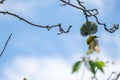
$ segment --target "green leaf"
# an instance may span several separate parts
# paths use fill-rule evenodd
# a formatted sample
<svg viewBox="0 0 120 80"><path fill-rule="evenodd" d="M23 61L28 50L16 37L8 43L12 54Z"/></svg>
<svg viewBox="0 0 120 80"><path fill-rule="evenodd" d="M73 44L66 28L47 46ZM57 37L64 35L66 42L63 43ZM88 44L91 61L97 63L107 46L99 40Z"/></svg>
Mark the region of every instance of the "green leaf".
<svg viewBox="0 0 120 80"><path fill-rule="evenodd" d="M89 59L90 70L95 76L96 73L96 65L94 61L90 60Z"/></svg>
<svg viewBox="0 0 120 80"><path fill-rule="evenodd" d="M105 64L103 61L96 61L96 66L100 71L104 73L103 66L104 68Z"/></svg>
<svg viewBox="0 0 120 80"><path fill-rule="evenodd" d="M104 73L104 69L103 69L105 65L106 64L102 61L99 61L97 58L95 61L91 60L86 61L86 62L85 66L89 69L87 70L90 70L95 76L98 70L99 70Z"/></svg>
<svg viewBox="0 0 120 80"><path fill-rule="evenodd" d="M72 73L77 72L78 72L79 69L82 62L83 61L77 61L74 65L73 64Z"/></svg>

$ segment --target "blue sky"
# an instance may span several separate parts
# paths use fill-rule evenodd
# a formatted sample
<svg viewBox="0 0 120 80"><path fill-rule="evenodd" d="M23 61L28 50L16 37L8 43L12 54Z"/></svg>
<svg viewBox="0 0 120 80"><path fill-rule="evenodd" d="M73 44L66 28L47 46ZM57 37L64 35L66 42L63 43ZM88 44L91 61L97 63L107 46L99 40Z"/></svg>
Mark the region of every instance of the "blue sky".
<svg viewBox="0 0 120 80"><path fill-rule="evenodd" d="M59 5L62 4L59 0L25 0L6 0L4 4L0 6L0 10L9 11L18 14L28 20L34 23L42 25L51 25L61 23L63 28L67 29L68 25L73 25L72 29L71 29L70 33L67 34L57 35L59 29L55 28L54 28L49 31L45 29L37 28L25 23L25 22L21 21L14 17L7 15L0 15L0 31L1 37L0 46L1 50L6 40L10 33L14 33L8 45L6 50L3 55L0 59L0 80L21 80L25 77L26 77L30 80L75 80L79 75L76 78L76 74L71 75L71 68L74 62L80 59L80 57L84 55L87 50L87 45L85 44L86 38L81 36L79 31L80 27L85 20L82 12L69 6L63 7ZM119 39L120 41L119 33L120 35L120 30L119 30L112 34L106 32L102 26L99 26L99 30L97 34L100 38L99 37L100 48L101 50L100 54L93 54L92 56L93 58L98 57L103 60L110 61L116 61L116 65L114 66L110 65L110 67L107 67L106 70L107 72L109 70L104 78L100 77L103 80L108 77L111 71L119 71L118 69L120 66L120 58L119 60L120 52L120 46ZM119 8L119 5L120 1L118 0L83 0L88 8L97 8L100 12L99 16L98 16L101 21L101 22L105 22L109 26L113 25L115 23L119 23L120 15L119 17L120 12L118 8ZM88 80L89 73L86 70L87 73L85 79L86 80ZM102 77L104 75L98 74ZM75 2L74 0L71 1Z"/></svg>

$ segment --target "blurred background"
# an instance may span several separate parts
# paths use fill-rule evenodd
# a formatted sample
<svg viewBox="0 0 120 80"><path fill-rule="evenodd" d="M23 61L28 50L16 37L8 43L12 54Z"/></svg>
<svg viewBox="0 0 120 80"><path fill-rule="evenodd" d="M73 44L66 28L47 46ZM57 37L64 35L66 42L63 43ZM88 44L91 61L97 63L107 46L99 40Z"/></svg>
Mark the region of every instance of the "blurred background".
<svg viewBox="0 0 120 80"><path fill-rule="evenodd" d="M80 80L81 73L82 69L79 74L71 74L72 68L73 63L78 60L80 60L82 56L84 56L88 48L86 44L86 37L82 37L80 34L80 29L81 25L85 22L85 18L83 14L80 10L67 6L65 7L61 6L62 2L58 0L7 0L3 3L5 4L0 4L0 11L8 11L17 14L22 17L36 24L45 25L52 25L56 24L61 23L63 28L67 29L69 25L73 25L69 33L65 34L57 35L58 31L59 32L58 28L54 28L49 31L46 30L48 29L44 29L32 26L12 16L6 15L1 14L0 17L0 50L2 50L5 43L10 33L14 33L4 53L0 59L0 80L22 80L25 76L29 80L76 80L76 79ZM117 30L115 33L111 34L105 31L103 27L104 26L99 26L99 29L97 34L96 35L98 36L99 44L101 50L99 54L94 53L91 57L95 58L97 57L101 59L102 60L108 61L110 62L115 61L115 65L114 66L110 64L106 68L107 73L103 74L99 73L99 79L104 80L106 80L112 71L115 71L119 72L120 71L119 66L120 68L120 41L119 43L120 37L120 30ZM119 24L120 15L119 5L120 1L118 0L82 0L86 3L83 4L89 9L94 9L94 8L98 9L99 13L98 17L100 21L107 24L109 28L114 24ZM85 80L89 80L90 76L91 72L90 74L86 69L86 73L84 79ZM72 3L77 4L75 0L71 0ZM95 21L94 18L91 18L92 21Z"/></svg>

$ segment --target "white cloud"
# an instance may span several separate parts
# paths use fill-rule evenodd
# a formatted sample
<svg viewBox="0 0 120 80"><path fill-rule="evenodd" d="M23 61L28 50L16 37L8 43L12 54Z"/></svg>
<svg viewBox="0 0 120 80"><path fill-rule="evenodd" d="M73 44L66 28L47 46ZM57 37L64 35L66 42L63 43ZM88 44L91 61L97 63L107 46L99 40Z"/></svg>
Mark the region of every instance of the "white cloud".
<svg viewBox="0 0 120 80"><path fill-rule="evenodd" d="M74 80L78 79L79 80L83 75L82 76L84 69L83 71L84 66L82 66L78 74L73 74L72 76L71 71L71 66L72 66L70 62L67 62L67 61L63 59L58 57L54 58L46 57L38 57L40 58L32 57L19 56L12 60L14 61L10 62L12 63L5 66L7 67L4 67L3 72L4 70L3 75L5 76L1 77L1 78L5 80L21 80L25 77L29 79L27 80ZM105 68L106 73L105 74L99 73L97 74L99 75L98 78L102 80L106 80L106 78L108 78L112 71L120 71L118 70L120 65L119 61L117 61L115 66L111 65L111 63L108 64L109 66ZM84 80L89 80L92 75L86 68L84 76ZM113 60L107 57L109 56L104 55L103 56L102 54L101 59L111 60Z"/></svg>
<svg viewBox="0 0 120 80"><path fill-rule="evenodd" d="M0 80L22 80L22 78L27 77L28 79L29 80L74 80L76 79L75 74L73 77L71 74L71 64L70 64L64 60L60 58L40 58L42 57L35 59L37 58L29 57L16 57L11 64L7 65L4 69L4 73L3 71L5 77L4 77L1 79ZM72 58L74 58L73 61L81 55L79 52L83 52L85 48L82 46L84 42L79 36L75 34L76 35L73 35L68 38L67 38L64 36L66 38L62 39L61 38L62 44L66 50L69 50L69 52L73 53ZM11 7L11 9L16 11L21 12L28 14L30 11L30 13L36 8L35 5L37 3L32 3L35 1L31 0L32 2L26 3L28 2L23 3L22 0L19 4L19 2L16 4L15 5L11 3L12 4L8 7ZM118 53L120 53L120 47L119 40L120 40L118 36L120 35L118 34L114 36L116 37L112 37L112 40L111 37L112 36L103 34L100 36L100 39L104 39L100 41L102 41L105 43L111 44L111 43L117 46ZM101 53L98 55L97 55L100 59L107 60L111 60L112 62L112 59L109 59L107 54L108 49L110 52L110 50L114 51L114 49L110 48L112 46L109 46L109 48L106 46L100 46L102 49ZM101 9L105 9L106 5L104 0L96 0L93 2L89 0L88 1L89 4L90 2L90 5L97 7ZM109 65L111 66L108 68L106 68L106 71L109 71L104 78L106 78L108 77L110 73L108 73L113 71L113 69L117 69L118 70L120 66L119 60L117 61L116 62L116 66L117 67ZM30 42L28 41L24 44L31 43L32 45L37 44L38 40L39 39L33 39L36 37L29 38L25 36L26 37L25 40L29 39L30 41ZM89 77L90 73L89 73L86 71L85 75ZM109 0L111 1L110 4L111 8L114 2L111 2L114 0ZM102 77L100 77L104 75L102 75L98 74L101 75L98 77L102 78L101 80L106 80ZM54 45L50 44L46 46L48 46L48 48ZM44 2L45 4L41 5L44 7L46 6L46 3ZM48 5L49 7L49 2L53 3L54 1L53 2L49 0ZM82 75L80 74L82 73L78 74L78 78L79 80L79 75ZM84 79L87 80L88 80L86 76ZM78 53L77 56L76 55L75 57L76 53ZM48 44L50 42L46 43ZM21 42L23 43L22 40ZM29 50L30 52L30 47ZM40 4L42 4L41 2Z"/></svg>
<svg viewBox="0 0 120 80"><path fill-rule="evenodd" d="M69 64L64 60L59 58L41 58L25 57L16 57L12 62L11 64L7 65L4 69L4 75L3 79L6 80L6 79L13 80L22 80L22 78L26 77L30 80L73 80L74 78L71 74L71 68Z"/></svg>

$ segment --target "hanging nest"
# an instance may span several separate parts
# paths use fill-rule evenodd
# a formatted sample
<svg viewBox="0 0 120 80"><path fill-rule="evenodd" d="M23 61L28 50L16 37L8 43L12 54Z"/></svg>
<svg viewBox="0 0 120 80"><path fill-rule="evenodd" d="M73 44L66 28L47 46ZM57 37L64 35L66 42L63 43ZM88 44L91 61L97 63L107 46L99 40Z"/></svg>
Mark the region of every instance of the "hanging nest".
<svg viewBox="0 0 120 80"><path fill-rule="evenodd" d="M89 22L85 22L82 26L81 25L80 32L82 36L87 36L91 34L95 34L98 30L98 25L97 27L96 23L88 21Z"/></svg>

